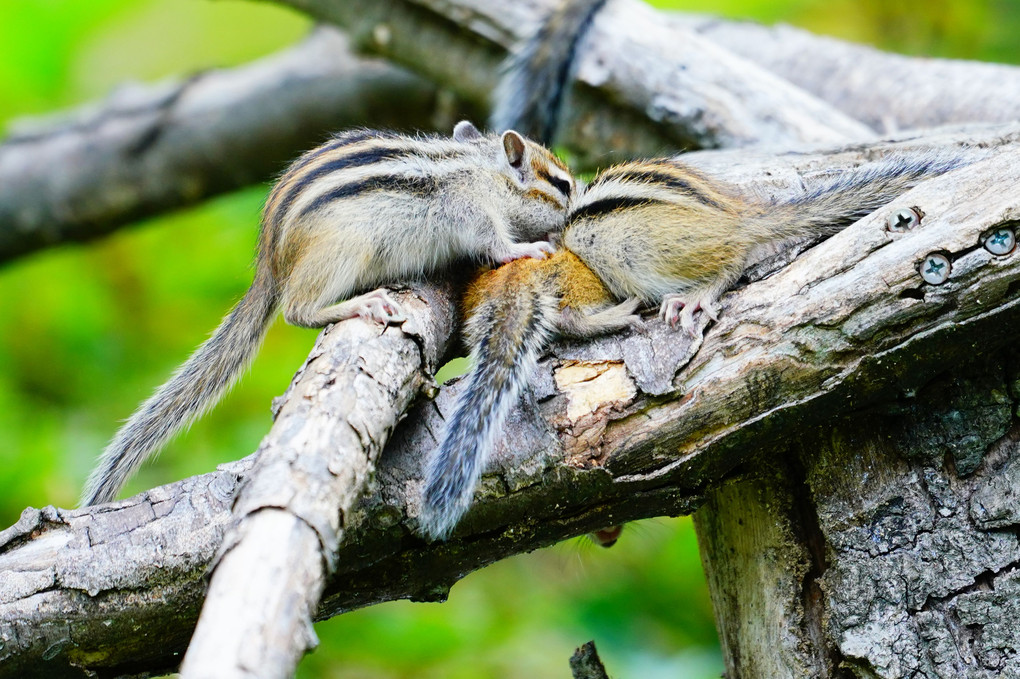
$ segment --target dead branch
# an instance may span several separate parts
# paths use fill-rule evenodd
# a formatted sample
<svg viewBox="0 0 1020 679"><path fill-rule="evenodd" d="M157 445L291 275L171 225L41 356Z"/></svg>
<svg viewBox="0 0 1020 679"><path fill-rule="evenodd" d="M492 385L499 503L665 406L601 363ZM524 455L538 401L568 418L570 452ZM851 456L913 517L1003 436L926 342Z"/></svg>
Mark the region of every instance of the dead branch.
<svg viewBox="0 0 1020 679"><path fill-rule="evenodd" d="M644 517L688 513L739 465L800 434L803 424L860 408L923 383L954 357L992 351L1012 339L1020 315L1020 294L1012 283L1020 265L1015 253L996 257L982 246L982 235L1020 219L1020 203L1011 188L1020 177L1017 132L1013 129L966 135L942 142L990 158L925 184L803 255L788 268L726 296L722 323L710 329L701 348L653 321L647 334L609 337L588 345L559 344L542 363L529 398L511 417L502 438L505 442L471 510L450 542L428 544L414 534L421 463L452 404L458 385L445 386L434 401L419 404L396 430L378 467L375 490L343 520L347 533L315 616L319 618L390 599L440 600L461 576L496 560L608 525ZM188 640L205 590L202 575L215 558L238 492L238 479L256 463L250 457L225 469L88 511L27 510L18 524L0 535L0 676L82 676L80 666L109 673L174 667ZM763 176L780 166L767 191L802 191L817 170L931 142L916 139L904 143L749 161L733 177ZM947 254L952 268L948 281L938 287L922 282L917 269L933 251ZM886 230L887 214L903 206L917 206L926 214L919 228L898 233ZM334 370L325 352L313 374L320 380ZM720 153L701 153L687 158L710 168Z"/></svg>
<svg viewBox="0 0 1020 679"><path fill-rule="evenodd" d="M361 124L379 127L448 129L457 113L436 114L435 87L381 62L352 57L343 36L322 28L302 45L239 69L207 72L182 81L122 88L106 101L45 119L17 121L0 147L0 262L59 242L92 238L139 219L199 202L205 198L270 178L300 151L318 142L330 130ZM768 116L768 107L712 98L722 91L731 92L729 71L699 73L693 82L675 80L691 61L734 68L750 80L748 92L774 91L775 78L758 70L764 68L875 130L893 131L934 125L1012 120L1020 69L1007 65L898 56L793 29L674 14L654 15L655 30L648 33L648 14L643 7L632 20L626 2L591 41L598 49L587 48L564 137L582 169L590 169L622 156L661 155L663 150L699 146L726 146L741 143L739 121ZM323 5L303 0L309 12L324 12L358 32L361 47L387 55L461 93L475 105L461 112L480 119L506 47L521 37L554 0L506 4L466 0L431 11L429 3L392 0L385 10L361 11L349 4ZM737 63L716 45L747 60ZM727 83L716 89L707 75ZM617 25L633 27L616 36ZM862 134L859 126L843 133ZM613 140L607 156L604 141ZM691 52L676 52L677 43Z"/></svg>
<svg viewBox="0 0 1020 679"><path fill-rule="evenodd" d="M212 196L266 180L282 170L289 159L322 140L331 130L358 125L419 129L428 126L435 107L435 87L382 61L354 57L345 38L334 29L320 28L298 46L239 68L204 72L183 80L123 87L105 101L52 117L18 121L0 147L0 261L57 243L92 238L139 219L197 203Z"/></svg>
<svg viewBox="0 0 1020 679"><path fill-rule="evenodd" d="M670 27L662 14L635 0L613 0L600 12L581 51L577 80L584 84L564 125L564 141L587 168L607 163L605 139L617 157L662 155L664 139L675 149L725 147L765 144L787 147L808 143L835 143L874 136L870 129L785 81L687 30ZM277 0L345 28L362 48L377 53L450 87L470 101L487 103L507 47L524 36L553 5L554 0L509 4L492 0L359 0L337 3L326 0Z"/></svg>
<svg viewBox="0 0 1020 679"><path fill-rule="evenodd" d="M881 51L875 48L818 35L784 24L765 26L751 22L729 21L713 17L677 14L672 16L674 21L734 53L744 57L821 99L872 128L886 134L904 130L974 122L1005 123L1015 120L1020 103L1020 68L1010 65L962 60L910 57Z"/></svg>
<svg viewBox="0 0 1020 679"><path fill-rule="evenodd" d="M433 377L453 332L452 285L441 289L422 288L420 299L410 293L397 296L408 319L398 330L359 319L327 329L281 401L273 427L260 446L236 498L232 511L237 527L229 533L211 570L211 581L199 621L181 667L182 677L247 678L254 667L260 677L291 677L302 655L317 644L311 621L328 576L335 570L336 551L344 539L346 518L368 488L380 454L398 420L422 388L434 388Z"/></svg>

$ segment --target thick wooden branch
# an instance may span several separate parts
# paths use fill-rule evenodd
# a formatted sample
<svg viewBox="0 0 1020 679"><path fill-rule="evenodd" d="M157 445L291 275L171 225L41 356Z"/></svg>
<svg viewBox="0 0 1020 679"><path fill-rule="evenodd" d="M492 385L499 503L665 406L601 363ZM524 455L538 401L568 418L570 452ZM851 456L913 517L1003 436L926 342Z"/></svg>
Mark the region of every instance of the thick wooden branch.
<svg viewBox="0 0 1020 679"><path fill-rule="evenodd" d="M874 134L867 127L760 67L686 30L670 26L663 15L638 0L611 0L598 16L584 45L578 70L579 94L563 126L565 143L587 167L607 163L605 140L614 140L610 147L619 156L661 155L664 140L674 148L725 147L767 144L785 147L808 143L833 143L870 138ZM357 0L340 3L323 0L277 0L344 27L364 47L452 88L468 100L486 103L498 76L498 65L509 46L524 37L554 5L556 0L537 0L511 4L489 0Z"/></svg>
<svg viewBox="0 0 1020 679"><path fill-rule="evenodd" d="M1017 624L1020 500L1015 491L1020 465L1020 422L1017 418L1019 354L1014 341L999 351L946 361L937 377L915 393L866 411L839 416L819 427L802 427L800 440L791 440L747 466L742 476L713 490L694 516L728 675L793 679L847 675L904 679L908 677L1013 677L1020 671Z"/></svg>
<svg viewBox="0 0 1020 679"><path fill-rule="evenodd" d="M138 219L196 203L204 198L270 178L293 156L320 140L330 130L355 125L448 129L457 112L436 113L435 87L381 62L352 57L343 36L321 28L304 44L240 69L207 72L184 81L123 88L107 101L45 119L17 121L0 147L0 261L56 243L95 237ZM747 93L786 92L754 65L783 78L873 129L891 130L976 121L1006 122L1018 105L1020 68L997 64L903 57L793 29L674 14L655 16L656 30L648 33L647 10L624 3L591 40L564 128L565 140L582 168L590 169L614 157L661 154L663 148L737 145L741 120L769 117L768 101ZM441 7L443 15L428 11L430 4L393 0L392 13L360 12L311 0L300 0L311 13L327 12L359 31L361 45L390 56L464 94L475 106L461 112L480 118L506 46L521 37L554 0L537 0L508 7L471 0ZM731 81L731 72L684 70L688 62L736 66L748 89L738 102L714 100L718 80ZM734 64L716 45L755 63ZM613 141L610 155L605 155L605 138ZM674 43L690 51L677 53ZM633 27L617 34L619 25Z"/></svg>
<svg viewBox="0 0 1020 679"><path fill-rule="evenodd" d="M0 146L0 261L56 243L96 237L132 221L196 203L211 196L271 178L295 155L321 141L331 130L358 125L419 129L428 126L435 107L435 87L382 61L354 57L344 37L332 28L319 28L301 45L239 68L204 72L187 79L153 85L124 87L103 102L41 120L20 120Z"/></svg>
<svg viewBox="0 0 1020 679"><path fill-rule="evenodd" d="M590 344L559 344L541 364L528 399L510 416L497 457L472 508L450 542L429 544L415 535L422 458L433 445L458 385L445 386L434 401L419 404L397 428L379 464L374 491L343 518L346 535L315 617L323 618L364 605L398 598L440 600L460 577L493 561L608 525L644 517L688 513L739 465L786 439L800 436L804 424L863 407L920 385L958 356L992 352L1013 338L1020 318L1019 259L1016 253L994 256L980 245L984 232L1020 221L1020 200L1012 189L1020 176L1016 129L942 139L941 143L988 159L922 185L888 207L811 250L781 272L727 295L721 324L710 329L702 347L652 321L646 334L610 337ZM83 676L80 666L107 674L171 668L179 662L204 596L203 572L213 563L238 493L238 479L256 464L249 458L218 471L92 510L27 510L18 524L0 535L0 676ZM751 157L738 173L731 154L693 154L687 158L708 167L720 162L733 168L735 181L773 174L766 191L798 192L829 168L896 150L932 146L933 140L917 139L830 154L792 154L772 159ZM930 252L946 253L953 264L949 280L939 287L922 283L917 268ZM926 214L920 227L902 233L885 230L887 214L903 206L917 206ZM251 506L265 510L293 500L287 493ZM312 374L322 381L335 368L324 365ZM325 532L309 519L319 541Z"/></svg>
<svg viewBox="0 0 1020 679"><path fill-rule="evenodd" d="M732 52L746 58L827 102L839 110L883 133L945 125L976 122L1003 123L1013 121L1020 106L1020 68L1011 65L959 60L911 57L888 53L866 46L817 35L788 25L765 26L751 22L728 21L713 17L674 14L672 20Z"/></svg>
<svg viewBox="0 0 1020 679"><path fill-rule="evenodd" d="M448 129L458 112L436 113L435 87L381 62L352 57L342 35L321 28L302 45L242 68L204 73L184 81L123 88L106 101L46 119L17 121L0 147L0 261L56 243L95 237L138 219L196 203L204 198L270 178L293 156L320 140L330 130L355 125ZM792 29L677 15L654 16L655 31L648 32L649 10L625 2L608 15L586 52L572 106L564 123L565 140L582 168L590 169L614 157L661 154L663 148L739 145L740 126L760 117L773 126L770 98L788 90L758 66L790 82L874 129L891 130L950 123L1009 120L1016 103L1020 68L1002 65L902 57ZM342 2L324 10L359 31L361 45L390 56L464 94L475 105L459 112L480 118L506 46L521 37L554 0L536 0L507 7L470 0L431 11L430 4L393 0L392 13L349 12ZM745 93L732 102L733 86L715 88L719 81L745 83ZM323 16L316 0L302 0L309 11ZM749 61L735 64L716 44ZM774 131L757 128L748 133L776 139ZM732 81L726 66L736 68L745 80ZM690 70L688 62L713 66L705 71ZM612 139L613 150L606 156L604 139ZM815 111L791 99L794 109Z"/></svg>
<svg viewBox="0 0 1020 679"><path fill-rule="evenodd" d="M397 329L358 319L340 324L326 331L283 398L270 433L263 440L233 506L236 524L212 569L210 585L198 624L180 671L186 679L206 678L291 677L302 655L317 644L311 621L344 536L346 518L367 489L384 445L408 406L423 388L430 388L453 331L453 285L439 289L423 288L421 300L410 293L395 296L409 320Z"/></svg>
<svg viewBox="0 0 1020 679"><path fill-rule="evenodd" d="M611 0L584 43L571 105L564 119L562 141L587 170L621 157L661 155L663 148L710 148L761 144L785 147L805 143L868 138L876 130L889 131L970 122L1008 122L1016 105L1020 69L1012 66L898 56L784 27L773 28L658 12L635 0ZM335 3L324 0L277 0L349 29L362 48L378 53L449 87L480 106L488 102L505 49L524 37L556 0L532 0L510 4L486 0L396 0Z"/></svg>

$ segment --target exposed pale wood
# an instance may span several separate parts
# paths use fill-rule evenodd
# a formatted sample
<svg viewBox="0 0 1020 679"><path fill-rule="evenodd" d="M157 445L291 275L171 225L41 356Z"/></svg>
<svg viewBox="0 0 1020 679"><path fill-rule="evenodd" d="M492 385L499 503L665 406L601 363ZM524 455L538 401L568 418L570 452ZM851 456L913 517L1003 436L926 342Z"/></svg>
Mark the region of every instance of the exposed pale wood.
<svg viewBox="0 0 1020 679"><path fill-rule="evenodd" d="M330 131L356 125L421 129L429 126L435 107L435 87L386 63L352 56L346 39L332 28L320 28L302 44L243 67L199 73L190 78L151 85L125 85L106 100L46 118L15 121L0 147L0 261L53 244L99 236L129 222L197 203L203 199L274 177L296 154L321 142Z"/></svg>
<svg viewBox="0 0 1020 679"><path fill-rule="evenodd" d="M724 319L709 331L698 355L690 341L652 321L646 334L606 338L590 344L559 344L541 364L529 398L510 416L501 447L470 512L449 543L427 544L414 534L422 461L452 404L458 385L444 386L436 400L416 406L397 429L378 468L376 490L344 517L347 533L315 617L327 617L352 608L390 599L440 600L462 575L502 558L624 520L693 511L708 491L763 451L802 435L803 427L917 389L958 357L993 352L1011 340L1020 321L1020 292L1011 283L1020 272L1017 256L993 257L976 245L981 231L1016 216L1020 200L1011 188L1020 177L1015 130L941 138L955 149L970 135L976 152L991 158L922 185L888 208L917 204L927 213L922 227L899 235L886 232L884 209L809 251L784 270L724 297ZM38 666L50 676L79 676L65 665L72 659L127 669L126 657L151 668L173 667L183 649L203 595L200 575L212 561L229 517L238 475L252 469L250 459L217 472L89 512L29 511L21 524L0 537L0 641L0 676L24 676ZM819 169L904 147L885 144L827 155L789 155L776 160L751 155L740 166L718 153L691 154L691 161L730 166L734 180L750 184L754 165L769 192L796 192L816 181ZM595 367L623 363L635 396L622 402L615 387L612 403L595 404L593 415L570 413L571 393L558 391L556 374L580 361ZM920 256L935 248L957 255L952 280L940 288L924 288L914 268ZM159 620L141 639L132 628L139 620ZM45 654L65 675L39 664ZM307 519L321 540L329 532ZM279 503L296 496L284 490Z"/></svg>
<svg viewBox="0 0 1020 679"><path fill-rule="evenodd" d="M821 664L816 656L817 640L811 637L813 611L805 605L804 584L813 565L797 516L796 495L800 489L790 489L785 475L773 469L740 483L728 483L709 492L706 503L694 514L699 543L713 604L727 676L796 679L816 675L814 671Z"/></svg>

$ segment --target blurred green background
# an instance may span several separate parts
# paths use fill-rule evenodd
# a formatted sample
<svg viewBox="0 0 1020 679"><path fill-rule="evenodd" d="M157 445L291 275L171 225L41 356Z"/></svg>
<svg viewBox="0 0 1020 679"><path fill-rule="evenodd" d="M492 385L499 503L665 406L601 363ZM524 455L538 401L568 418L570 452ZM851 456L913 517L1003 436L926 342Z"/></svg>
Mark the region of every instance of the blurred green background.
<svg viewBox="0 0 1020 679"><path fill-rule="evenodd" d="M257 186L190 210L152 220L93 243L52 249L0 267L0 528L12 524L25 506L72 506L94 459L123 418L188 355L247 286L260 207L268 187ZM580 540L497 564L458 583L446 605L393 603L349 614L316 626L323 645L302 663L299 677L363 678L418 677L565 677L572 648L594 637L611 673L616 677L697 679L720 676L722 666L693 531L687 519L650 521L627 529L617 547L604 551ZM198 0L13 0L0 5L0 123L102 97L124 80L152 80L197 69L243 63L297 41L311 25L302 15L267 4ZM812 30L907 53L1014 62L1019 61L1020 5L1010 0L909 0L891 3L880 0L700 0L655 4L769 22L786 21ZM275 324L250 374L237 389L130 484L130 492L211 470L216 464L252 452L270 424L269 401L283 390L310 347L316 332Z"/></svg>

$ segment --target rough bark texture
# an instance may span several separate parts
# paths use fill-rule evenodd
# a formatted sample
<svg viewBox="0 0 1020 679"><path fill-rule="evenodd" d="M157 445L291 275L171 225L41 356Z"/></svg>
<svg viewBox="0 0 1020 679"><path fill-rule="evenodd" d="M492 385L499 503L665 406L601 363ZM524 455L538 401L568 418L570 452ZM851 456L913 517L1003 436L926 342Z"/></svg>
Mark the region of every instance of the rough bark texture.
<svg viewBox="0 0 1020 679"><path fill-rule="evenodd" d="M1011 347L976 359L947 363L944 371L908 398L887 402L874 409L803 428L803 442L766 451L755 464L759 471L712 491L707 502L695 515L730 677L931 677L1020 677L1017 568L1020 564L1020 502L1015 491L1016 471L1020 466L1020 423L1016 419L1019 354Z"/></svg>
<svg viewBox="0 0 1020 679"><path fill-rule="evenodd" d="M1020 318L1017 251L989 252L986 236L1020 226L1018 128L980 128L864 145L875 127L986 119L989 103L938 108L926 119L899 114L892 88L881 89L890 118L854 120L812 95L843 105L816 73L791 85L775 74L803 70L776 46L765 70L631 0L612 0L596 22L581 60L568 141L590 164L625 139L628 155L658 154L663 146L779 146L802 153L725 152L690 155L686 160L757 193L780 197L811 189L828 171L897 152L949 148L974 164L920 186L821 245L763 253L702 342L650 322L647 332L554 346L510 420L473 507L449 542L428 544L416 535L421 468L460 386L451 383L396 424L440 358L454 322L448 292L436 292L419 312L416 332L382 331L357 320L327 331L278 409L276 424L257 454L219 471L91 510L28 509L0 541L0 677L114 676L175 668L198 621L184 676L287 676L314 639L309 620L390 599L441 600L460 577L493 561L610 524L695 511L731 677L838 676L883 677L1018 676L1015 625L1018 508L1014 496L1018 354L1010 349ZM62 162L98 147L107 164L84 167L114 191L78 206L82 177L57 173L50 162L17 192L31 196L70 184L44 202L65 239L83 224L113 224L252 180L250 158L237 178L222 164L175 170L175 134L201 130L196 148L235 149L237 121L223 114L222 83L261 80L294 64L292 54L232 73L213 74L156 92L55 131L23 134L0 148L0 168L32 145ZM360 44L411 66L481 104L503 52L553 2L284 0L321 18L350 26ZM920 86L950 78L1016 77L1016 70L905 60L897 66ZM164 165L170 186L138 200L132 181ZM244 92L259 117L280 97L273 87ZM888 218L906 207L923 215L917 227L890 230ZM921 280L935 254L949 275L942 285ZM855 146L828 153L803 152L808 146L853 140ZM889 62L862 57L857 79ZM245 138L284 137L255 126ZM434 90L416 83L425 102Z"/></svg>
<svg viewBox="0 0 1020 679"><path fill-rule="evenodd" d="M600 658L596 649L594 641L589 641L577 649L570 660L570 668L574 679L609 679L608 675Z"/></svg>
<svg viewBox="0 0 1020 679"><path fill-rule="evenodd" d="M610 0L583 46L571 102L562 125L561 143L569 148L578 167L591 170L622 158L661 155L664 149L714 148L762 144L785 149L792 145L866 139L878 132L972 122L1008 122L1018 105L1020 67L972 62L904 57L780 27L774 28L657 12L634 0ZM485 106L497 76L497 67L508 46L528 34L557 0L523 0L514 4L489 0L356 0L340 3L323 0L277 0L347 29L362 49L380 54L453 89L466 100Z"/></svg>
<svg viewBox="0 0 1020 679"><path fill-rule="evenodd" d="M580 164L590 166L607 163L606 150L616 151L615 157L661 155L664 140L674 148L730 147L764 143L785 147L808 143L834 143L873 136L870 129L780 78L686 30L669 26L663 15L637 0L613 0L600 12L582 49L577 78L589 91L564 123L564 141L579 157ZM485 103L497 79L499 62L509 46L527 34L554 4L554 0L537 0L510 4L493 0L361 0L339 3L326 0L277 0L347 29L359 45L449 86L470 101Z"/></svg>
<svg viewBox="0 0 1020 679"><path fill-rule="evenodd" d="M300 657L317 644L311 621L328 575L334 571L336 550L344 538L345 520L370 483L379 455L400 417L423 387L430 387L452 333L451 288L439 290L424 289L422 300L408 294L395 296L409 319L399 329L361 320L340 323L326 332L283 398L270 433L264 439L234 503L233 514L238 527L227 536L221 556L213 566L206 601L180 671L184 678L291 677Z"/></svg>
<svg viewBox="0 0 1020 679"><path fill-rule="evenodd" d="M414 534L423 453L431 448L459 386L444 386L435 400L415 406L393 434L368 497L342 519L345 535L315 616L319 618L390 599L441 600L460 577L493 561L615 523L650 516L690 513L718 485L754 463L760 454L843 412L870 407L921 388L954 361L1007 345L1018 320L1020 292L1011 282L1020 270L1015 254L996 258L979 246L981 234L992 227L1017 218L1020 205L1010 188L1020 177L1016 130L943 137L941 143L968 153L960 138L972 138L974 156L991 158L920 186L901 200L925 210L923 225L901 234L886 231L886 216L899 202L809 251L784 270L726 296L723 320L710 330L697 355L697 344L651 321L646 334L614 336L589 344L559 344L541 365L531 394L510 417L501 447L469 514L448 543L427 544ZM104 676L139 669L171 668L180 660L204 594L204 576L233 520L239 479L255 465L255 456L215 472L90 511L27 510L19 524L0 535L0 676L84 676L70 664L89 667ZM821 169L931 142L915 139L821 156L808 154L755 159L737 168L720 151L689 156L704 167L729 166L735 182L767 179L767 191L795 193L817 182ZM915 266L932 248L948 252L954 260L951 280L938 288L922 284ZM286 506L295 517L290 490L251 508ZM321 542L338 527L303 520ZM336 366L325 353L326 364L311 373L325 383ZM781 257L761 262L757 278L784 261ZM292 391L283 412L308 400ZM304 423L319 421L312 407ZM767 595L782 602L784 589ZM296 424L277 433L302 431Z"/></svg>
<svg viewBox="0 0 1020 679"><path fill-rule="evenodd" d="M526 33L555 0L533 0L507 6L471 0L443 6L437 15L414 3L395 0L385 13L322 5L320 15L335 18L358 32L360 47L395 58L465 96L459 105L436 95L436 87L381 62L352 57L343 36L322 28L303 45L243 68L199 74L183 81L124 88L105 101L53 117L16 121L0 148L0 261L60 242L92 238L146 216L189 205L216 194L271 178L286 162L333 130L354 125L447 130L460 115L481 120L505 48ZM887 131L966 122L1005 122L1012 119L1020 69L1004 65L905 57L810 34L785 26L773 27L677 14L654 15L655 31L648 33L648 10L642 8L632 19L629 2L588 43L561 140L570 149L579 168L590 170L615 158L662 154L662 150L775 141L772 119L761 121L763 139L744 138L740 127L756 110L725 87L708 87L699 78L685 80L693 62L719 80L729 81L728 66L749 74L747 102L758 102L756 92L776 96L775 79L761 68L779 76L874 130ZM614 39L627 44L606 43L617 26L630 27ZM717 45L748 60L735 63ZM673 44L685 45L690 52L678 53ZM313 0L299 0L316 12Z"/></svg>
<svg viewBox="0 0 1020 679"><path fill-rule="evenodd" d="M286 162L336 129L360 125L420 129L428 126L435 107L435 86L381 61L358 58L351 54L346 38L333 29L319 28L301 45L240 68L199 73L187 79L119 89L106 101L44 119L16 121L0 146L0 261L53 244L97 237L129 222L193 204L212 196L268 179L286 167Z"/></svg>

